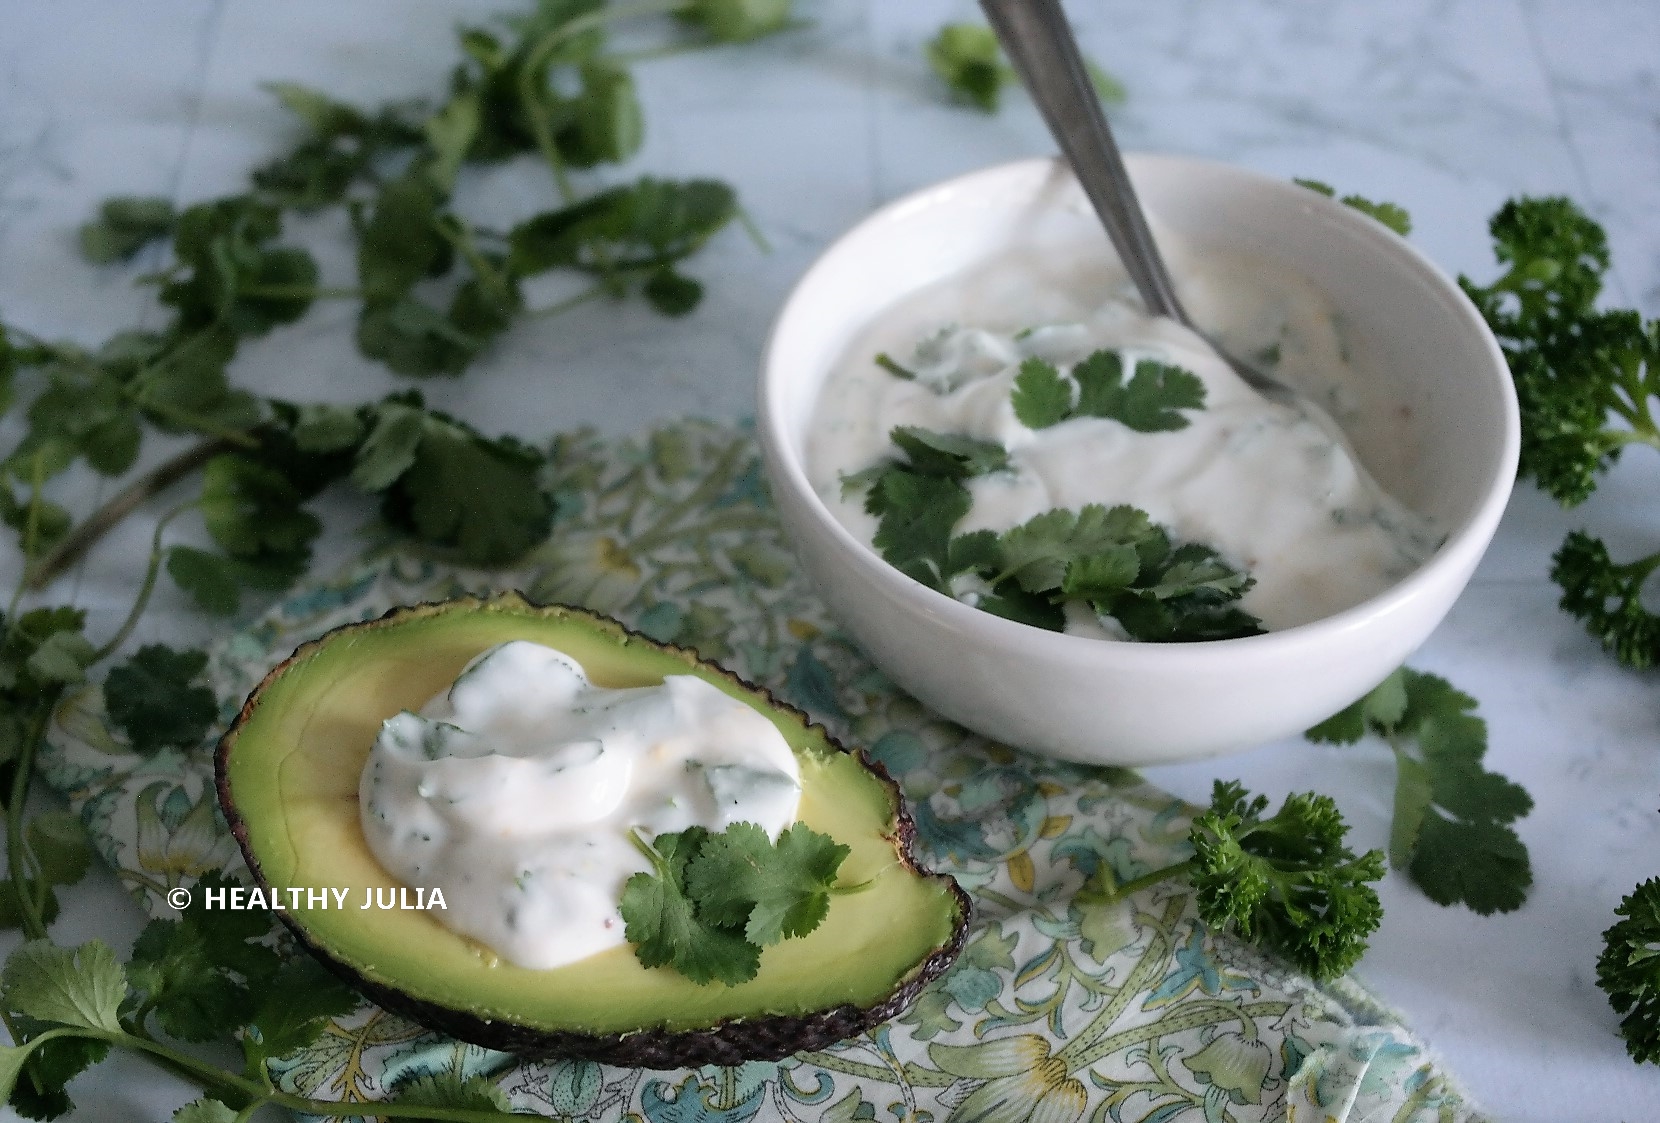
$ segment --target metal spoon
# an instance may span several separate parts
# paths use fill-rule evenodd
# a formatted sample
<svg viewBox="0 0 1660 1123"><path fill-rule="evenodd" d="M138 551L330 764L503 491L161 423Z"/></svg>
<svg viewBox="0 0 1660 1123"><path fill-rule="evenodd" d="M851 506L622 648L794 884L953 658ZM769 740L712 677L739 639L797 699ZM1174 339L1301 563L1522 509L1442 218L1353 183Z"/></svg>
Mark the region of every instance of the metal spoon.
<svg viewBox="0 0 1660 1123"><path fill-rule="evenodd" d="M1273 376L1227 352L1192 322L1180 301L1152 235L1059 0L980 0L983 10L1103 224L1128 273L1150 311L1187 327L1204 338L1246 383L1271 400L1309 412L1310 404L1302 395Z"/></svg>

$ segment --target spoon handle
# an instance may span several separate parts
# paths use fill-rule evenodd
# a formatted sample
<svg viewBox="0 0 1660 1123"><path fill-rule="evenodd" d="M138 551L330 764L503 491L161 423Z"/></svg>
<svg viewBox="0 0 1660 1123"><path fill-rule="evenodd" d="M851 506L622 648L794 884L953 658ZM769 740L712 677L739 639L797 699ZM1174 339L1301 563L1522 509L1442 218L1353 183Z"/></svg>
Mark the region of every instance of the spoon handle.
<svg viewBox="0 0 1660 1123"><path fill-rule="evenodd" d="M979 0L1008 57L1031 94L1105 228L1126 269L1150 311L1191 327L1157 248L1059 0Z"/></svg>

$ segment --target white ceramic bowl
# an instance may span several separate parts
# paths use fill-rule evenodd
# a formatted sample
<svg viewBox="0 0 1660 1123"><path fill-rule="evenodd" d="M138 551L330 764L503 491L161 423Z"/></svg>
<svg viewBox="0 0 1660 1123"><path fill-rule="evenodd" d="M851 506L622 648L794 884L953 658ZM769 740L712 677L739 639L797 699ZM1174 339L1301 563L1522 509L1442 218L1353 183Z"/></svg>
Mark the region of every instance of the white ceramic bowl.
<svg viewBox="0 0 1660 1123"><path fill-rule="evenodd" d="M1196 249L1247 253L1308 280L1333 307L1363 376L1377 380L1409 415L1413 453L1374 464L1365 423L1349 426L1350 437L1386 488L1437 521L1447 540L1427 563L1400 583L1351 609L1305 625L1250 638L1183 644L1111 642L1045 631L984 613L907 579L854 538L816 497L803 464L822 382L858 334L877 314L919 288L963 272L1041 227L1047 236L1103 239L1066 169L1051 160L1032 160L985 169L917 192L881 209L834 243L795 286L776 320L761 368L759 430L773 495L787 532L834 614L887 674L930 708L987 737L1066 759L1109 764L1163 763L1236 750L1299 732L1365 694L1425 640L1464 587L1496 528L1514 478L1520 432L1513 388L1499 349L1477 312L1452 281L1399 237L1360 213L1291 183L1225 165L1172 156L1132 155L1127 163L1154 224Z"/></svg>

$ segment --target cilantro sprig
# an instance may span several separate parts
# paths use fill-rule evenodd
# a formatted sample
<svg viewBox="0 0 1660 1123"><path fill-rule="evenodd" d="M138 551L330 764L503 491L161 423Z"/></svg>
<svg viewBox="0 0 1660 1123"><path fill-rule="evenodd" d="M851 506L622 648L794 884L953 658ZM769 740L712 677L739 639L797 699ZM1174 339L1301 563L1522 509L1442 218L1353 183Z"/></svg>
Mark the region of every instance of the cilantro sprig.
<svg viewBox="0 0 1660 1123"><path fill-rule="evenodd" d="M1192 821L1187 841L1195 853L1191 858L1126 882L1115 881L1108 863L1102 863L1085 894L1108 902L1174 878L1186 879L1194 889L1199 913L1207 924L1220 931L1233 931L1244 939L1283 956L1318 979L1334 977L1357 963L1383 914L1372 883L1384 875L1384 856L1376 849L1357 856L1346 844L1347 826L1331 798L1310 792L1288 795L1275 815L1264 817L1270 801L1263 795L1252 797L1237 782L1217 780L1209 807Z"/></svg>
<svg viewBox="0 0 1660 1123"><path fill-rule="evenodd" d="M966 480L1009 469L1009 453L996 442L901 425L889 435L901 457L844 478L844 489L866 488L865 509L879 518L872 544L890 564L912 578L950 596L965 594L977 608L1015 621L1056 631L1065 629L1065 603L1079 601L1100 617L1111 618L1133 640L1173 642L1234 638L1261 633L1260 622L1235 603L1252 587L1252 578L1228 564L1213 548L1197 543L1177 543L1143 511L1130 506L1088 505L1078 511L1055 508L1005 531L953 532L973 504ZM1034 378L1048 378L1041 368L1033 367Z"/></svg>
<svg viewBox="0 0 1660 1123"><path fill-rule="evenodd" d="M1136 362L1127 381L1123 357L1116 351L1097 350L1075 365L1067 376L1046 360L1031 357L1021 364L1013 386L1012 403L1017 419L1029 428L1043 429L1077 417L1111 418L1138 432L1149 433L1181 430L1191 423L1182 411L1203 409L1206 397L1205 384L1192 372L1173 365L1145 359Z"/></svg>
<svg viewBox="0 0 1660 1123"><path fill-rule="evenodd" d="M828 913L831 896L863 887L837 885L837 873L850 848L798 822L781 832L776 843L755 823L737 823L718 833L699 827L657 835L648 842L636 832L634 843L651 864L651 872L635 874L626 882L620 904L627 938L646 967L668 966L696 983L738 985L757 976L761 950L784 939L803 937L818 927Z"/></svg>
<svg viewBox="0 0 1660 1123"><path fill-rule="evenodd" d="M175 1112L174 1123L228 1123L249 1118L267 1104L308 1115L338 1115L338 1105L279 1090L270 1064L320 1039L332 1020L356 1010L360 1001L355 993L309 958L283 960L267 943L271 920L265 913L197 908L177 920L152 920L140 935L130 962L123 967L109 947L97 939L70 949L39 938L18 947L0 972L0 1012L14 1032L14 1045L0 1047L0 1098L31 1119L53 1119L74 1109L66 1085L114 1048L140 1056L199 1086L206 1095ZM493 1123L526 1116L511 1112L503 1094L488 1079L449 1077L401 1084L387 1101L374 1105L377 1118L430 1120L432 1107L445 1109L442 1117L460 1123ZM201 1042L229 1035L240 1042L242 1070L225 1069L174 1042Z"/></svg>
<svg viewBox="0 0 1660 1123"><path fill-rule="evenodd" d="M1533 800L1522 787L1485 767L1487 724L1475 714L1476 701L1439 676L1402 667L1357 702L1306 732L1310 741L1349 745L1372 733L1384 739L1396 757L1397 775L1389 853L1391 865L1406 872L1428 897L1442 905L1462 904L1481 914L1514 911L1524 903L1533 878L1527 849L1512 824L1532 810Z"/></svg>
<svg viewBox="0 0 1660 1123"><path fill-rule="evenodd" d="M990 114L998 111L1004 86L1019 82L1016 72L1005 60L995 34L988 26L963 23L944 24L925 46L925 55L932 70L944 85L954 101ZM1126 100L1127 94L1122 84L1093 61L1085 59L1085 67L1098 96L1106 105L1118 105Z"/></svg>

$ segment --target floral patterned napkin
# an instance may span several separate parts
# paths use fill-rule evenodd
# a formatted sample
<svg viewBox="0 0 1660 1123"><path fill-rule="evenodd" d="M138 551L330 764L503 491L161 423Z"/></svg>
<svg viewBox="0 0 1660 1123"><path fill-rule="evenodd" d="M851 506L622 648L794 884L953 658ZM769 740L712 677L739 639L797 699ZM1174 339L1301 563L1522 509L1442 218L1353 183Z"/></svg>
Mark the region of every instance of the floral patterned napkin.
<svg viewBox="0 0 1660 1123"><path fill-rule="evenodd" d="M226 722L262 675L306 638L402 604L517 586L534 599L579 604L614 615L654 638L690 646L774 691L887 765L910 799L924 860L955 875L975 899L976 921L961 961L898 1019L830 1049L777 1062L657 1073L574 1061L530 1063L437 1036L370 1005L333 1024L319 1043L279 1065L284 1088L312 1096L366 1102L407 1077L446 1070L496 1075L515 1107L563 1119L663 1123L1103 1123L1445 1121L1479 1118L1453 1081L1395 1015L1348 979L1321 986L1242 944L1204 929L1184 888L1167 882L1114 907L1075 900L1075 891L1104 862L1125 880L1180 858L1191 808L1128 772L1046 761L978 738L932 714L891 685L828 620L779 535L748 428L687 421L626 442L579 434L558 438L549 485L560 506L555 534L527 566L511 572L462 571L396 550L378 550L345 574L307 586L217 648L211 669ZM89 686L63 703L43 764L49 782L67 796L137 899L153 914L168 915L164 892L219 867L240 871L240 857L215 806L210 745L140 760L104 724L100 690Z"/></svg>

